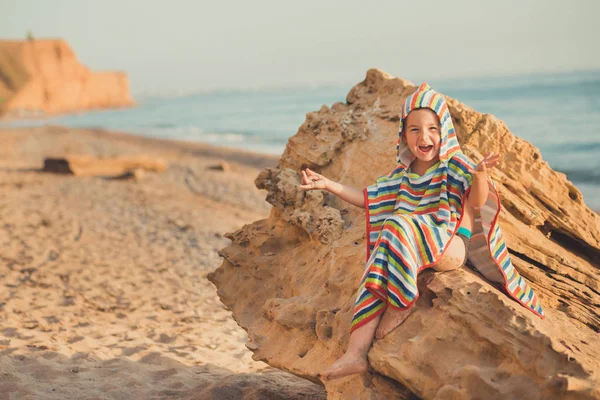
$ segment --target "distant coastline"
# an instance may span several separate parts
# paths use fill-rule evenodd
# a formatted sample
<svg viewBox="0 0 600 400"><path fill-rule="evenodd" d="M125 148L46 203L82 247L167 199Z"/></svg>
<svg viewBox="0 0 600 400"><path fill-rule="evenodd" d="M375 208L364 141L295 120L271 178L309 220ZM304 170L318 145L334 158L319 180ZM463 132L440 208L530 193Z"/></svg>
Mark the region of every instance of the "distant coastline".
<svg viewBox="0 0 600 400"><path fill-rule="evenodd" d="M129 81L126 73L118 71L93 72L79 62L71 47L66 41L59 39L32 39L26 40L0 40L0 113L0 117L9 118L36 118L87 110L133 107L134 103L129 90Z"/></svg>

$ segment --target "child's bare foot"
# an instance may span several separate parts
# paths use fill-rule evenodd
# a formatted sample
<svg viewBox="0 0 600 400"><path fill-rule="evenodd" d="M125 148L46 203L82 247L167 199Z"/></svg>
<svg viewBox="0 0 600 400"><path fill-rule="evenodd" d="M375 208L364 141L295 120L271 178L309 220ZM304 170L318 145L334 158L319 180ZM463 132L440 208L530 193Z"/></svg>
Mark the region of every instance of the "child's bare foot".
<svg viewBox="0 0 600 400"><path fill-rule="evenodd" d="M318 375L325 380L331 380L354 374L358 374L367 371L368 363L366 355L355 354L346 352L343 356Z"/></svg>
<svg viewBox="0 0 600 400"><path fill-rule="evenodd" d="M411 314L412 310L402 310L388 305L380 322L376 330L375 336L378 340L384 337L401 324L405 321L407 317Z"/></svg>

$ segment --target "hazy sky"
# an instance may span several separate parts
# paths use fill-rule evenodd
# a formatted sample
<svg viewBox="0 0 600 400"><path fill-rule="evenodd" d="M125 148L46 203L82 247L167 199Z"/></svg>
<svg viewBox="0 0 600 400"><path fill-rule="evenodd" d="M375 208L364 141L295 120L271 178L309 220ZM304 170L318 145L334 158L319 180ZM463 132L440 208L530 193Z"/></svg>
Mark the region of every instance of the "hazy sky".
<svg viewBox="0 0 600 400"><path fill-rule="evenodd" d="M398 76L414 80L461 76L511 75L526 72L547 72L583 69L600 69L600 22L600 0L481 0L345 1L307 0L298 1L272 0L208 2L204 1L78 0L0 0L0 39L24 38L30 28L36 38L57 37L66 39L74 49L81 62L96 70L123 70L128 72L134 94L173 93L226 88L334 84L354 84L361 81L369 68L377 67Z"/></svg>

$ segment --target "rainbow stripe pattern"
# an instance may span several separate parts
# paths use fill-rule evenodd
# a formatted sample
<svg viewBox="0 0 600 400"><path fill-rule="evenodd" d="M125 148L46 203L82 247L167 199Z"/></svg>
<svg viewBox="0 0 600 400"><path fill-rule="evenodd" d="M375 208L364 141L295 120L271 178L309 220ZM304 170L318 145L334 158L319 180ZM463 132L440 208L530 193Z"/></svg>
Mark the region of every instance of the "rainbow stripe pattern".
<svg viewBox="0 0 600 400"><path fill-rule="evenodd" d="M357 329L382 313L388 305L402 310L412 307L418 299L417 278L419 272L433 265L440 260L448 244L458 229L463 213L463 209L472 181L470 170L476 166L460 149L448 107L442 95L436 92L425 83L406 99L402 111L397 149L397 167L388 174L378 178L374 184L364 189L367 233L367 264L358 290L351 330ZM489 180L490 189L487 201L476 213L469 260L489 280L499 282L513 299L543 319L543 309L534 292L513 266L497 220L500 212L500 199L492 181ZM411 172L409 167L415 157L401 139L403 122L410 111L419 108L428 108L437 113L441 125L440 160L421 176Z"/></svg>

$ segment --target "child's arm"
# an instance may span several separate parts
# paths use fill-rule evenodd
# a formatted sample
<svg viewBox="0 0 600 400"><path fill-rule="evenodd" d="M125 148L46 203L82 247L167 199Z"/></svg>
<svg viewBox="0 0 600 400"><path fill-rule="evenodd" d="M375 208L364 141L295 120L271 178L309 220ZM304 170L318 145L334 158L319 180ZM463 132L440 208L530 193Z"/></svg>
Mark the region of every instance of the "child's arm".
<svg viewBox="0 0 600 400"><path fill-rule="evenodd" d="M343 200L351 204L361 208L365 208L364 199L364 194L362 190L353 187L347 186L337 182L333 182L328 179L329 183L325 189L339 197Z"/></svg>
<svg viewBox="0 0 600 400"><path fill-rule="evenodd" d="M495 155L492 151L486 155L486 156L471 172L473 176L470 193L467 201L471 207L480 207L484 205L487 199L489 192L487 169L495 167L499 163L500 155Z"/></svg>
<svg viewBox="0 0 600 400"><path fill-rule="evenodd" d="M365 208L363 191L359 189L341 184L337 182L332 181L325 177L306 168L306 169L302 171L301 185L299 187L303 190L310 190L317 189L326 190L347 202L358 207Z"/></svg>
<svg viewBox="0 0 600 400"><path fill-rule="evenodd" d="M468 202L470 206L475 207L481 207L486 202L489 192L489 188L487 180L487 174L484 170L484 172L480 173L473 172L473 180L471 186L471 191L468 198Z"/></svg>

